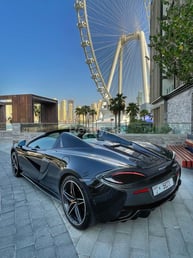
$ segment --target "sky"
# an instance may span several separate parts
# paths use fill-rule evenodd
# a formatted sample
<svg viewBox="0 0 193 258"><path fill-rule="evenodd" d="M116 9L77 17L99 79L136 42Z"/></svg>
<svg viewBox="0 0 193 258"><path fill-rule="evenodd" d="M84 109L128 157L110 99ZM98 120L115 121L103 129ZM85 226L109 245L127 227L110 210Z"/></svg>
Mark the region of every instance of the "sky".
<svg viewBox="0 0 193 258"><path fill-rule="evenodd" d="M79 31L76 25L77 21L76 12L74 8L74 0L0 0L0 95L25 94L33 94L50 98L55 98L59 101L63 99L73 99L76 106L83 105L90 105L101 98L91 77L89 69L85 62L84 52L80 44L80 38Z"/></svg>

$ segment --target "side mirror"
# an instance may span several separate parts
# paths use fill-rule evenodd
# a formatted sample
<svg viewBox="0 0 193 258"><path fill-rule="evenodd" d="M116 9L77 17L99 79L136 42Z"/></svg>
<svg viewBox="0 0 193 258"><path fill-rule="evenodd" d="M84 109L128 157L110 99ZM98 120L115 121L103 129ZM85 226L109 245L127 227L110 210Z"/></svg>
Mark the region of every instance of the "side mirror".
<svg viewBox="0 0 193 258"><path fill-rule="evenodd" d="M21 147L25 146L26 144L26 140L22 140L18 142L18 146Z"/></svg>

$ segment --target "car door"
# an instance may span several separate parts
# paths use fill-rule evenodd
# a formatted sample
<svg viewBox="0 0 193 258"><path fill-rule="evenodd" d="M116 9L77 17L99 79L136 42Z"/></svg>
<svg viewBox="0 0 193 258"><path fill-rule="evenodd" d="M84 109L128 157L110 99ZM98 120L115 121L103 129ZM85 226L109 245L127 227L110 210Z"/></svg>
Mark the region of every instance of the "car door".
<svg viewBox="0 0 193 258"><path fill-rule="evenodd" d="M49 160L46 157L46 151L52 148L53 148L57 138L52 136L48 135L30 142L30 143L25 146L22 147L22 155L19 157L23 159L22 160L21 165L22 163L22 168L23 174L29 177L33 180L38 180L40 176L40 174L46 170L49 164Z"/></svg>

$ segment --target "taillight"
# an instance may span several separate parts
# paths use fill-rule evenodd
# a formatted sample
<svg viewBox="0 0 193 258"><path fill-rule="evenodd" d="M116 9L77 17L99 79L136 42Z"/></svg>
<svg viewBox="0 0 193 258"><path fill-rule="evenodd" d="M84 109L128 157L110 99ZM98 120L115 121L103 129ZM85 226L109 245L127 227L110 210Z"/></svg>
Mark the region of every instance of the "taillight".
<svg viewBox="0 0 193 258"><path fill-rule="evenodd" d="M111 173L113 174L109 174L104 177L105 180L115 183L120 184L126 184L133 183L137 182L141 180L145 177L142 173L138 172L128 171L119 171L115 172Z"/></svg>
<svg viewBox="0 0 193 258"><path fill-rule="evenodd" d="M144 193L149 192L149 188L143 188L141 189L136 190L132 193L134 194L135 194L135 195Z"/></svg>

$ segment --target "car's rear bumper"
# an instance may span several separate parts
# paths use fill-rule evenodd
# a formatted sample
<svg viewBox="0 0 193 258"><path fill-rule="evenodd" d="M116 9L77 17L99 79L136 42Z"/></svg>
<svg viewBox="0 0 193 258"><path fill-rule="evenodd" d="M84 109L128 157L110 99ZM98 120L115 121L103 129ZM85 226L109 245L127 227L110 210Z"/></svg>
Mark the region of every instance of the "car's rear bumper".
<svg viewBox="0 0 193 258"><path fill-rule="evenodd" d="M181 184L181 179L179 179L177 187L175 188L173 192L170 193L170 194L163 198L158 201L151 203L138 206L124 206L119 215L115 220L120 221L124 221L128 219L131 219L139 217L147 217L148 214L157 207L161 206L163 204L168 201L172 201L175 197L179 187Z"/></svg>
<svg viewBox="0 0 193 258"><path fill-rule="evenodd" d="M120 191L103 185L103 191L102 191L94 197L92 195L92 201L94 213L96 216L97 220L103 221L120 220L124 220L129 219L135 217L145 217L152 210L166 202L171 200L175 198L176 193L181 183L180 175L175 181L175 183L173 187L162 193L154 198L153 199L152 192L141 193L138 195L133 195L133 190L128 192Z"/></svg>

